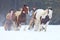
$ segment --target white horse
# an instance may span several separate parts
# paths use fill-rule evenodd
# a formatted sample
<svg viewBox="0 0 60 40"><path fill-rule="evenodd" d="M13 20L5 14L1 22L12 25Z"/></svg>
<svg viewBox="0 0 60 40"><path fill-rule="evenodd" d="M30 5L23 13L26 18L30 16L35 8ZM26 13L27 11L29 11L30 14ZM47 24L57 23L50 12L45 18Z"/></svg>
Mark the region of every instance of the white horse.
<svg viewBox="0 0 60 40"><path fill-rule="evenodd" d="M35 13L34 13L36 16L35 16L36 17L34 28L35 31L39 30L40 32L42 29L45 29L45 32L47 27L47 26L49 23L51 18L52 18L52 13L54 12L51 10L50 9L43 10L43 9L38 9L35 11ZM41 20L44 19L44 22ZM45 25L45 27L42 26ZM48 16L47 16L48 15ZM46 20L47 20L47 21ZM45 21L46 21L46 22Z"/></svg>

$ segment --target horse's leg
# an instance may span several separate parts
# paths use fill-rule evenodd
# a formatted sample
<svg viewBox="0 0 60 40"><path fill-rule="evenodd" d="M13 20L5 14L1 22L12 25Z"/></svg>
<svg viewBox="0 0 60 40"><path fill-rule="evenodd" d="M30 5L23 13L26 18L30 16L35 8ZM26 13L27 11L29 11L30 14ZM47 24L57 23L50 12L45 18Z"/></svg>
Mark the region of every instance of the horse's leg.
<svg viewBox="0 0 60 40"><path fill-rule="evenodd" d="M42 28L46 33L47 26L45 23L42 27Z"/></svg>
<svg viewBox="0 0 60 40"><path fill-rule="evenodd" d="M17 23L15 22L13 22L13 26L15 31L16 31Z"/></svg>
<svg viewBox="0 0 60 40"><path fill-rule="evenodd" d="M42 25L39 20L39 29L37 30L42 31Z"/></svg>
<svg viewBox="0 0 60 40"><path fill-rule="evenodd" d="M50 21L48 21L45 25L45 32L47 29L47 27Z"/></svg>
<svg viewBox="0 0 60 40"><path fill-rule="evenodd" d="M8 25L4 24L4 29L7 30L7 26Z"/></svg>
<svg viewBox="0 0 60 40"><path fill-rule="evenodd" d="M18 17L17 24L17 30L20 30L21 26L21 22L20 17Z"/></svg>
<svg viewBox="0 0 60 40"><path fill-rule="evenodd" d="M21 23L19 23L19 28L21 28Z"/></svg>
<svg viewBox="0 0 60 40"><path fill-rule="evenodd" d="M46 33L47 28L47 24L43 24L45 25L42 25L42 31L43 29Z"/></svg>
<svg viewBox="0 0 60 40"><path fill-rule="evenodd" d="M29 28L27 29L31 29L33 24L33 19L31 19L29 24Z"/></svg>
<svg viewBox="0 0 60 40"><path fill-rule="evenodd" d="M19 31L21 27L21 24L19 22L18 29Z"/></svg>
<svg viewBox="0 0 60 40"><path fill-rule="evenodd" d="M41 26L42 26L41 30L44 31L42 30L46 31L45 28L46 26L47 25L42 23Z"/></svg>
<svg viewBox="0 0 60 40"><path fill-rule="evenodd" d="M16 23L15 30L18 31L19 30L18 26L19 28L19 23Z"/></svg>
<svg viewBox="0 0 60 40"><path fill-rule="evenodd" d="M37 20L35 20L34 29L36 31L40 30L39 29L39 21Z"/></svg>

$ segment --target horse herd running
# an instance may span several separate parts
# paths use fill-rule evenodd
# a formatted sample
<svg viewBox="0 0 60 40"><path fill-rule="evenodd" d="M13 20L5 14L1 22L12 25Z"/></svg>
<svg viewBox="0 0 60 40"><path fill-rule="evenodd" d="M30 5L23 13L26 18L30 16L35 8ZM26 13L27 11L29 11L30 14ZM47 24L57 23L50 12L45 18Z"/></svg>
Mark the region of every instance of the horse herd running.
<svg viewBox="0 0 60 40"><path fill-rule="evenodd" d="M52 17L52 15L53 11L51 7L48 8L44 10L45 9L37 9L33 10L32 15L32 16L29 23L28 30L32 30L30 29L34 28L34 31L44 31L42 30L46 31L47 30L47 26L49 23ZM10 10L6 16L6 20L4 25L4 29L7 31L13 30L12 29L12 28L16 31L20 30L22 22L23 24L24 22L26 26L26 22L27 14L29 14L29 7L26 5L25 4L23 8L19 8L21 9L19 11L15 11L15 12L12 10ZM24 30L25 30L25 29L24 28Z"/></svg>

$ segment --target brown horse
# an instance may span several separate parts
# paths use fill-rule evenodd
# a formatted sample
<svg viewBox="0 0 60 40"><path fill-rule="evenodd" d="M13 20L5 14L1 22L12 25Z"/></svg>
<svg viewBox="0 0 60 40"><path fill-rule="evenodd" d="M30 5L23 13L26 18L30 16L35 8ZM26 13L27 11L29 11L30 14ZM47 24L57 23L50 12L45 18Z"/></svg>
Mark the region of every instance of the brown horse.
<svg viewBox="0 0 60 40"><path fill-rule="evenodd" d="M15 28L17 25L17 27L22 25L19 24L24 23L26 23L26 14L28 13L28 9L27 6L24 6L23 9L22 7L20 11L16 11L15 14L15 20L14 18L15 22L14 24L16 24Z"/></svg>
<svg viewBox="0 0 60 40"><path fill-rule="evenodd" d="M22 9L21 13L18 18L18 24L21 23L25 23L26 25L26 13L27 15L29 10L28 6L24 5L24 7Z"/></svg>

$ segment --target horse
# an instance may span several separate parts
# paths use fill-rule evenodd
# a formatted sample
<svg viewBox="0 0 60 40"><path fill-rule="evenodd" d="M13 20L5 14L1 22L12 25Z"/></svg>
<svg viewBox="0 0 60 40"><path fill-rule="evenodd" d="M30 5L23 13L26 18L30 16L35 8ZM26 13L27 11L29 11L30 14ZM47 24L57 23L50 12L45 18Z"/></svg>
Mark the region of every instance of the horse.
<svg viewBox="0 0 60 40"><path fill-rule="evenodd" d="M21 11L16 11L15 13L16 19L14 20L16 20L14 24L15 25L16 24L15 28L17 25L17 27L20 26L21 28L21 23L25 23L26 25L26 14L28 14L28 10L29 11L27 7L24 6L24 7L19 10Z"/></svg>
<svg viewBox="0 0 60 40"><path fill-rule="evenodd" d="M13 19L13 25L15 30L19 30L19 29L21 26L20 22L18 21L21 21L17 19L19 19L19 15L21 15L21 9L20 11L16 11L12 17Z"/></svg>
<svg viewBox="0 0 60 40"><path fill-rule="evenodd" d="M35 19L34 11L32 11L31 14L31 19L30 20L28 29L30 30L31 29L34 27L34 23Z"/></svg>
<svg viewBox="0 0 60 40"><path fill-rule="evenodd" d="M20 23L25 23L26 25L26 19L27 15L29 12L29 7L25 5L24 5L21 12L21 14L20 16L19 14L18 21L20 21Z"/></svg>
<svg viewBox="0 0 60 40"><path fill-rule="evenodd" d="M6 20L4 25L4 29L7 31L8 30L9 32L12 28L12 24L11 13L8 13L6 16Z"/></svg>
<svg viewBox="0 0 60 40"><path fill-rule="evenodd" d="M47 27L50 22L52 18L52 16L53 10L51 9L46 9L45 11L47 12L47 16L46 14L45 18L41 17L41 22L42 30L43 28L45 32L47 29Z"/></svg>
<svg viewBox="0 0 60 40"><path fill-rule="evenodd" d="M37 31L37 30L42 31L40 30L45 29L46 32L47 26L49 23L52 17L52 13L53 13L51 9L45 9L47 10L41 9L37 9L34 14L36 19L35 21L34 30ZM45 27L42 26L45 25Z"/></svg>

